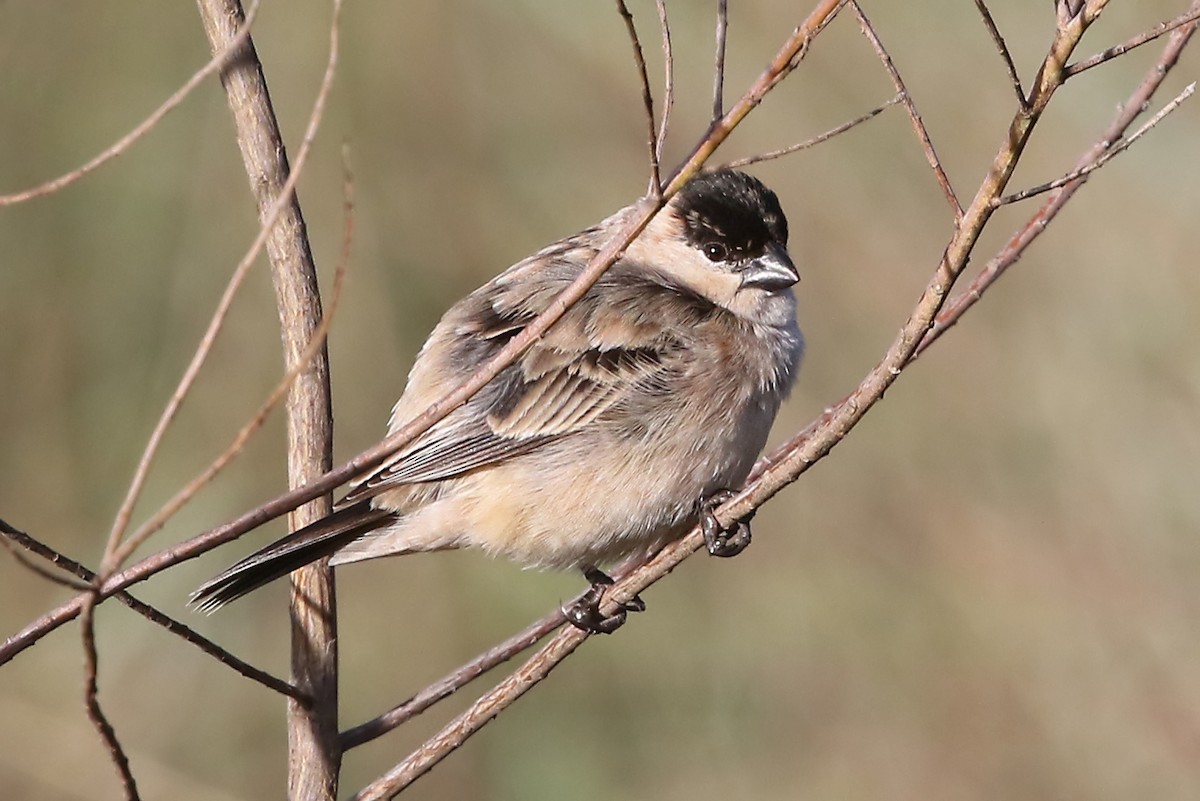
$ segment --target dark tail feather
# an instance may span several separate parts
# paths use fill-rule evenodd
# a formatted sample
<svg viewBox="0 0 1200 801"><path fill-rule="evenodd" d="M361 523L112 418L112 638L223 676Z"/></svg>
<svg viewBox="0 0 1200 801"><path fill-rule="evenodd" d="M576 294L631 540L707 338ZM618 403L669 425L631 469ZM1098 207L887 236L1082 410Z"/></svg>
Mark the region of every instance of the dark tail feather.
<svg viewBox="0 0 1200 801"><path fill-rule="evenodd" d="M367 500L335 512L305 527L282 538L240 561L198 588L189 598L189 604L200 611L211 612L272 581L332 553L365 533L380 527L396 513L371 507Z"/></svg>

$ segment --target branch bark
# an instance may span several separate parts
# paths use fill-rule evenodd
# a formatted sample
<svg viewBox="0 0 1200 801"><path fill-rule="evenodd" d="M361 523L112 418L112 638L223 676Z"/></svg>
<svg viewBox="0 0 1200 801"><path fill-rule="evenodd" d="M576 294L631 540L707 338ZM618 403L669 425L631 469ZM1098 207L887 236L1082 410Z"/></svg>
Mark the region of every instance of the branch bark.
<svg viewBox="0 0 1200 801"><path fill-rule="evenodd" d="M289 755L289 799L335 799L341 760L337 723L337 657L336 612L332 571L324 561L297 571L292 577L291 612L293 684L312 699L310 705L288 699ZM238 142L260 216L264 222L282 193L290 172L285 149L253 41L248 39L221 78L234 116ZM322 311L316 272L299 203L293 194L278 216L266 243L276 295L286 367L290 370L300 362L321 321ZM300 487L328 471L332 465L332 418L327 350L323 345L294 380L286 402L289 487ZM244 16L239 0L197 0L206 33L215 53L225 49L236 35ZM288 519L295 530L329 513L332 501L328 494L295 510Z"/></svg>

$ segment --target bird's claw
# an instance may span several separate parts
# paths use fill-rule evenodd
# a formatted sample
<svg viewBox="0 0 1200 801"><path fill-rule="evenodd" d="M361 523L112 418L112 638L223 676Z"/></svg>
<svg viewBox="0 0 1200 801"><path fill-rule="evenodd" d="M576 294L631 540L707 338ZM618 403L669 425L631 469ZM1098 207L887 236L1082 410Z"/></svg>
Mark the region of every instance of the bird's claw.
<svg viewBox="0 0 1200 801"><path fill-rule="evenodd" d="M592 634L610 634L620 628L626 621L628 612L640 612L645 610L646 603L637 595L623 604L611 615L604 615L599 608L606 588L613 584L613 580L599 569L589 568L583 572L590 583L588 590L573 604L561 609L566 620L577 628Z"/></svg>
<svg viewBox="0 0 1200 801"><path fill-rule="evenodd" d="M720 490L703 499L700 504L700 524L708 552L713 556L725 558L736 556L745 550L751 542L751 532L749 524L749 517L736 521L728 527L723 527L716 518L714 511L717 507L734 497L735 493L729 490Z"/></svg>

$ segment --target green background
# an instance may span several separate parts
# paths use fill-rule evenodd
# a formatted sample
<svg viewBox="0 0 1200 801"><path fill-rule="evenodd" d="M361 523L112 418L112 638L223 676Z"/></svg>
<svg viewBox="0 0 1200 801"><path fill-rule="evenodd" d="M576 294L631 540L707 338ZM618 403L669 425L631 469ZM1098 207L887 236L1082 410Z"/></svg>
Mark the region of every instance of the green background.
<svg viewBox="0 0 1200 801"><path fill-rule="evenodd" d="M540 687L410 791L423 799L1013 799L1194 799L1200 791L1200 542L1196 231L1200 213L1199 107L1192 102L1099 173L986 300L911 370L833 454L759 512L754 547L730 563L697 556L644 596L650 607L614 637L591 640ZM341 242L341 145L348 143L355 172L354 259L331 346L339 461L377 441L420 341L450 303L510 263L633 200L645 186L644 125L636 74L621 21L609 3L357 3L346 6L337 86L299 195L327 290ZM221 88L211 80L131 151L67 191L0 211L0 517L93 566L142 448L257 223ZM753 169L779 193L791 223L808 360L771 440L777 443L852 389L882 354L932 272L951 230L951 218L902 111L898 108L819 148ZM0 193L23 189L79 165L132 127L208 58L196 10L187 3L0 3ZM113 603L98 609L101 697L148 799L282 798L287 754L281 700ZM539 616L581 588L578 576L529 572L473 554L451 553L351 566L339 572L344 726L366 720ZM924 115L951 179L966 203L986 171L1014 108L1010 86L972 3L875 1L866 6ZM68 625L0 670L0 787L9 799L119 798L112 767L83 714L78 626ZM168 437L135 519L142 519L212 459L281 374L273 296L261 263L240 296L206 370ZM803 140L885 101L894 91L849 14L816 41L809 59L736 133L719 158L729 159ZM279 524L140 585L138 593L251 661L283 674L288 661L284 587L275 585L210 618L184 609L185 594L218 569L283 531ZM1014 179L1014 189L1056 178L1091 144L1158 55L1155 44L1072 80L1055 101ZM255 36L287 142L296 148L325 63L329 4L312 0L264 4ZM240 459L142 551L165 546L241 513L284 488L280 421L276 416ZM710 104L712 4L674 3L678 102L666 161L673 165L705 129ZM809 3L732 3L728 97L738 96L808 9ZM471 699L482 683L345 759L344 795L391 766ZM7 636L70 594L0 559L0 634ZM994 3L1026 83L1052 36L1050 2ZM1182 11L1182 2L1113 3L1079 53L1087 56ZM998 212L975 254L980 266L1036 207L1029 203ZM637 1L653 77L662 75L652 3ZM1156 102L1164 103L1200 72L1199 54L1189 51Z"/></svg>

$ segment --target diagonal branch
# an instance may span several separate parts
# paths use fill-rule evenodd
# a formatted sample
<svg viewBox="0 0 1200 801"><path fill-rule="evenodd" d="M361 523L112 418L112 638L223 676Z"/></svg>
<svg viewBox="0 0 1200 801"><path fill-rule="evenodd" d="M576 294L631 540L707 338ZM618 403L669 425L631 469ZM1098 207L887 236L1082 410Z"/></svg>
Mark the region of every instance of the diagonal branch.
<svg viewBox="0 0 1200 801"><path fill-rule="evenodd" d="M920 355L956 323L966 311L979 301L983 294L1007 269L1018 261L1025 251L1041 234L1085 181L1081 178L1054 190L1049 199L985 266L968 287L949 302L921 344L916 355ZM1078 168L1083 168L1103 155L1108 143L1118 140L1145 108L1176 64L1200 22L1195 20L1178 28L1171 36L1156 62L1147 72L1142 81L1125 103L1118 107L1117 115L1098 141L1076 163ZM1200 0L1193 0L1188 13L1200 14Z"/></svg>
<svg viewBox="0 0 1200 801"><path fill-rule="evenodd" d="M862 115L839 125L806 141L768 152L727 162L724 166L731 168L738 168L789 155L818 145L876 117L890 106L903 102L903 95L898 95Z"/></svg>
<svg viewBox="0 0 1200 801"><path fill-rule="evenodd" d="M870 22L856 0L849 0L849 4L859 22L863 34L872 46L892 81L896 90L903 98L902 103L909 117L930 167L933 171L936 179L953 211L956 221L963 217L963 209L937 156L930 137L921 117L897 69Z"/></svg>
<svg viewBox="0 0 1200 801"><path fill-rule="evenodd" d="M1071 64L1064 69L1064 78L1069 78L1124 54L1129 51L1155 40L1165 34L1200 20L1200 10L1192 8L1172 19L1161 23L1155 27L1082 61Z"/></svg>
<svg viewBox="0 0 1200 801"><path fill-rule="evenodd" d="M114 597L130 609L193 645L244 676L282 694L295 698L303 703L308 703L307 697L289 683L251 665L204 637L194 630L157 609L125 592L119 592ZM22 563L50 580L77 588L90 588L98 576L83 565L56 551L38 540L0 520L0 534L4 535L2 541L15 557L21 554L14 546L19 546L54 565L70 575L48 571L39 563L22 559Z"/></svg>
<svg viewBox="0 0 1200 801"><path fill-rule="evenodd" d="M16 204L55 192L72 184L128 150L135 142L154 128L163 117L180 105L203 81L229 64L240 46L248 39L251 27L258 10L259 0L254 0L239 31L229 47L215 55L180 88L142 122L114 144L77 169L27 190L7 195L0 195L0 207Z"/></svg>
<svg viewBox="0 0 1200 801"><path fill-rule="evenodd" d="M1039 185L994 200L994 206L1010 204L1059 188L1069 183L1077 181L1102 167L1118 155L1124 152L1135 142L1160 122L1194 94L1196 86L1194 81L1149 120L1130 135L1111 144L1102 154L1085 166L1078 167L1056 180Z"/></svg>
<svg viewBox="0 0 1200 801"><path fill-rule="evenodd" d="M999 54L1004 62L1009 79L1013 87L1016 98L1021 107L1027 107L1028 102L1010 51L991 14L985 0L975 0L976 6Z"/></svg>

